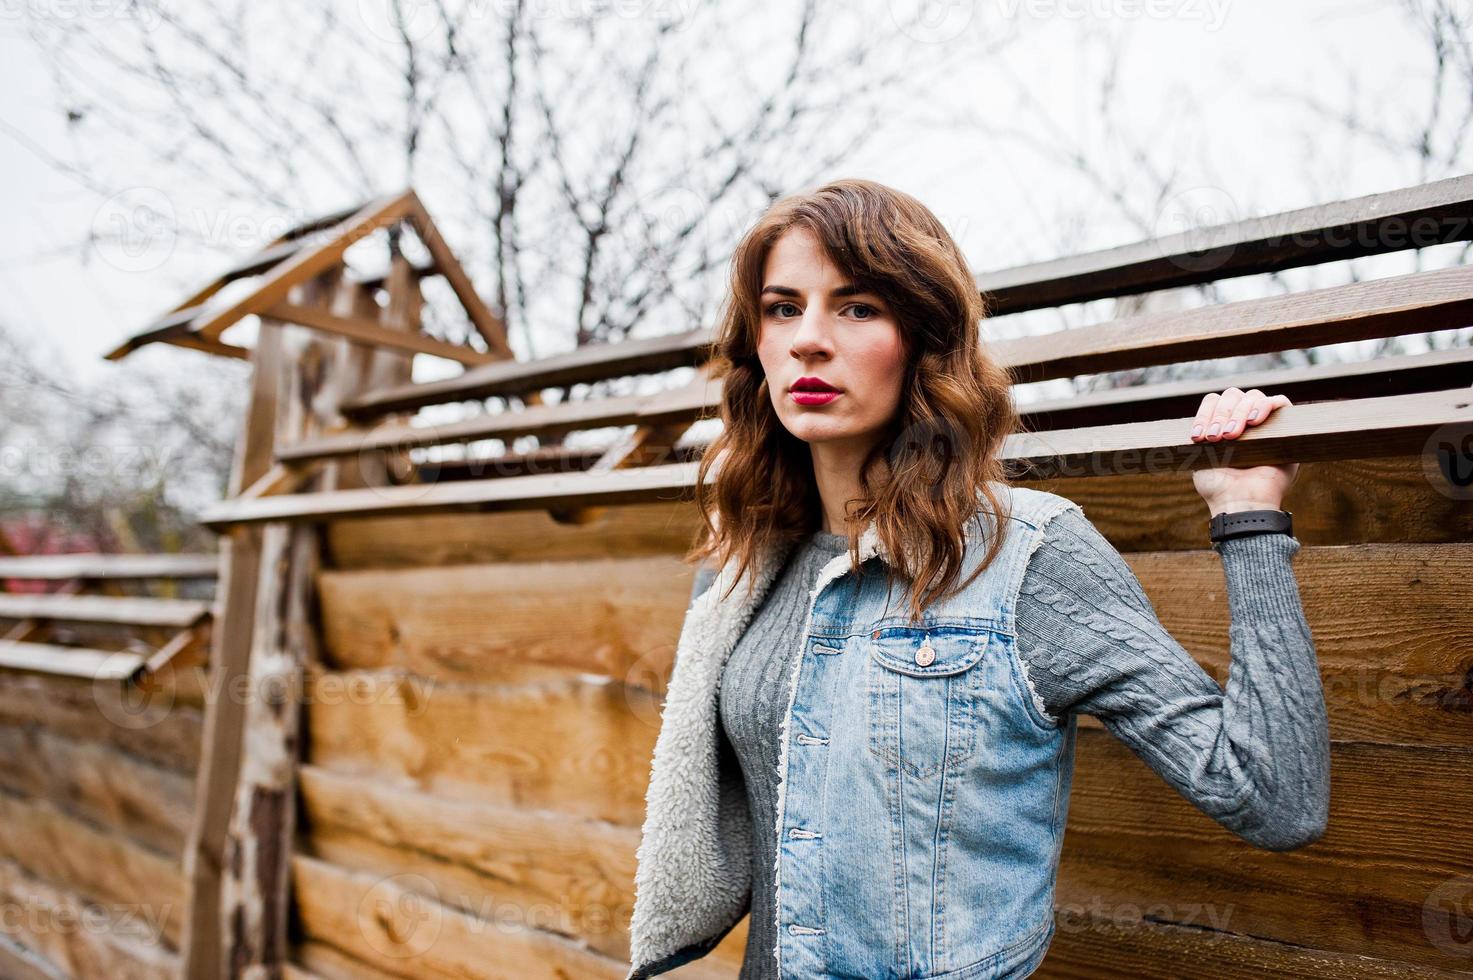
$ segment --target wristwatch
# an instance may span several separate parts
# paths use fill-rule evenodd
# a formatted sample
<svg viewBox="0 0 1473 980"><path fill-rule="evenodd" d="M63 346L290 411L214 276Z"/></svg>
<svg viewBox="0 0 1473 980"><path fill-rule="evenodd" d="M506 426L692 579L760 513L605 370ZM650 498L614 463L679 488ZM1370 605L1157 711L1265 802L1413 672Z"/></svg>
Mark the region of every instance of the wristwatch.
<svg viewBox="0 0 1473 980"><path fill-rule="evenodd" d="M1217 514L1209 522L1209 534L1212 542L1261 533L1282 532L1292 534L1292 511L1264 509Z"/></svg>

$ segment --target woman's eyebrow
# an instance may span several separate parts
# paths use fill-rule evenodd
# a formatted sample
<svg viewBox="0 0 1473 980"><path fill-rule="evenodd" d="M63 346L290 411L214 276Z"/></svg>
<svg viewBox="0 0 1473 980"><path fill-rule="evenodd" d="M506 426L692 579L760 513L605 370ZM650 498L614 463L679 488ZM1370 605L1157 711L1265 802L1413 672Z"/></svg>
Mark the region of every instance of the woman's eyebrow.
<svg viewBox="0 0 1473 980"><path fill-rule="evenodd" d="M839 297L858 295L871 292L870 290L855 284L845 284L832 289L832 296ZM778 295L794 297L801 297L801 292L791 287L775 284L771 284L763 287L761 294L773 293Z"/></svg>

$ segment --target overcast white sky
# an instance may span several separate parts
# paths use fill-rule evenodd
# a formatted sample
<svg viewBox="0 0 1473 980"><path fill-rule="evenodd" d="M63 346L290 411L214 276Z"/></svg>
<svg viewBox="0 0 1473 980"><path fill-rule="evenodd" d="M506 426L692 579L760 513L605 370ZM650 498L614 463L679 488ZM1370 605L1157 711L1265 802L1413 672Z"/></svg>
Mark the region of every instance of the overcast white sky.
<svg viewBox="0 0 1473 980"><path fill-rule="evenodd" d="M982 0L941 6L940 45L949 34L992 30L1009 15L1030 21L1028 40L1003 55L1035 81L1033 94L1054 120L1090 141L1096 128L1100 65L1077 42L1085 31L1119 30L1127 40L1116 102L1127 124L1176 162L1188 191L1187 203L1234 219L1417 183L1410 160L1366 147L1305 109L1297 95L1401 125L1425 112L1427 55L1399 4L1385 0L1200 0L1163 5L1152 0ZM229 227L216 228L214 254L181 247L133 270L125 256L79 261L78 244L106 214L107 192L129 188L127 148L118 146L106 187L93 189L56 169L50 158L74 159L75 149L43 60L23 29L24 8L42 6L49 15L101 16L115 0L0 0L0 318L83 375L114 370L100 355L181 298L188 289L252 248L250 228L236 242ZM989 87L980 65L976 77L960 76L917 107L913 138L874 144L833 174L871 177L916 194L939 215L963 246L977 271L1052 257L1064 249L1106 246L1139 239L1087 182L1044 164L1020 146L990 142L948 120L972 114L1048 140L1048 131L1007 91ZM179 220L205 224L229 221L207 202L174 201ZM1179 200L1156 218L1160 233L1179 231ZM174 349L153 349L146 356L180 361L200 355ZM881 1L854 15L882 19L890 5ZM139 159L133 185L149 184L148 160Z"/></svg>

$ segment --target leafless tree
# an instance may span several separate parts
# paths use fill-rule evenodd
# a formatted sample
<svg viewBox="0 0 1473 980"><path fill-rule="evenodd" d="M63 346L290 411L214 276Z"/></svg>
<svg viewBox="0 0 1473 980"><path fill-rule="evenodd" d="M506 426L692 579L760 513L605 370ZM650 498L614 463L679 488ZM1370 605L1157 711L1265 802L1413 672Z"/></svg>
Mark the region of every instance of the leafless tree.
<svg viewBox="0 0 1473 980"><path fill-rule="evenodd" d="M0 417L7 423L0 431L0 521L41 514L50 533L75 536L102 550L167 552L213 548L213 536L192 522L198 508L221 497L226 489L235 431L241 418L244 365L237 362L208 363L190 372L162 371L125 363L102 382L78 384L50 358L0 324Z"/></svg>
<svg viewBox="0 0 1473 980"><path fill-rule="evenodd" d="M927 44L925 10L889 0L857 7L834 0L701 4L683 0L362 0L348 5L272 2L177 5L138 0L127 17L33 17L29 30L46 53L76 140L75 158L60 161L102 190L144 186L166 189L177 213L241 216L262 224L285 215L303 216L404 184L416 186L484 292L508 323L518 355L529 358L571 346L696 327L714 310L725 259L743 227L773 198L819 178L890 126L960 59L985 58L1012 40L1010 32L969 43ZM427 317L432 333L472 343L471 331L434 295ZM181 240L206 248L222 246L211 229L231 222L208 219L180 229ZM114 165L121 147L132 168Z"/></svg>

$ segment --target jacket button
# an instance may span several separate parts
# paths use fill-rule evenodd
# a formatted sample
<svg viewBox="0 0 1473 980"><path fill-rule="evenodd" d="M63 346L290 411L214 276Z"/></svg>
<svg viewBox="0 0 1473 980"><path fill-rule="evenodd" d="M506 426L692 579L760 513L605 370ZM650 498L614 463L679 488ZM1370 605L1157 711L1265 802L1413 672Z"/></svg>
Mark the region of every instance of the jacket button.
<svg viewBox="0 0 1473 980"><path fill-rule="evenodd" d="M917 650L914 657L916 664L923 667L932 664L935 658L935 652L933 647L927 642Z"/></svg>

